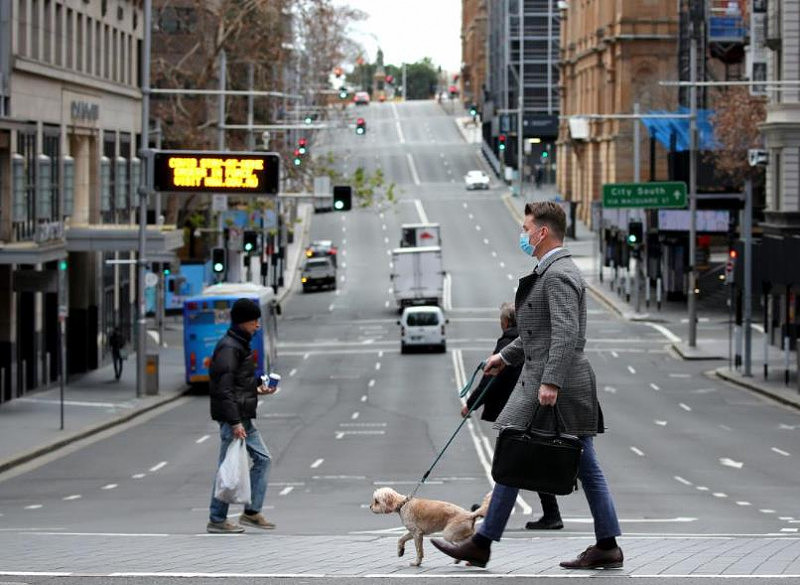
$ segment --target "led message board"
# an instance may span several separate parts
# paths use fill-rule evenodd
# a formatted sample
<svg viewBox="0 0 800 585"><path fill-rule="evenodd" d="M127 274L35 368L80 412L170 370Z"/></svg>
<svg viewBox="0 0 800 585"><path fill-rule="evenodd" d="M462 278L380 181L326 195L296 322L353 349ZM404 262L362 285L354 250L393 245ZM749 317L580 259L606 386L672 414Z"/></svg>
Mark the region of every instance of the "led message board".
<svg viewBox="0 0 800 585"><path fill-rule="evenodd" d="M280 159L277 153L187 151L154 151L154 190L161 192L224 193L262 195L277 194L279 190L279 175Z"/></svg>

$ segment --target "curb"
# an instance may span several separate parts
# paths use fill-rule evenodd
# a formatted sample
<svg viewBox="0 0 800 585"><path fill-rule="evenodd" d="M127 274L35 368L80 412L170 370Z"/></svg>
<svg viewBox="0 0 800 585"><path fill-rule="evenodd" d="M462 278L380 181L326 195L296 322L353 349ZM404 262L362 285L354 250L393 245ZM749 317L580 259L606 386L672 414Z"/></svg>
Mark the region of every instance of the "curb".
<svg viewBox="0 0 800 585"><path fill-rule="evenodd" d="M798 394L798 400L793 400L785 397L777 393L772 392L760 387L756 384L743 379L738 375L730 373L727 368L723 367L712 371L713 374L719 378L728 382L755 392L763 396L795 409L800 410L800 394Z"/></svg>
<svg viewBox="0 0 800 585"><path fill-rule="evenodd" d="M151 404L94 426L87 427L52 443L38 447L32 450L0 462L0 474L44 455L50 454L71 444L132 420L148 412L177 400L191 391L189 386L180 391Z"/></svg>
<svg viewBox="0 0 800 585"><path fill-rule="evenodd" d="M305 206L303 221L303 229L300 237L296 239L297 243L297 249L290 273L291 277L286 279L283 292L278 296L277 301L278 304L282 303L286 297L293 288L295 279L302 255L302 251L305 250L310 228L310 216L313 209L313 205Z"/></svg>

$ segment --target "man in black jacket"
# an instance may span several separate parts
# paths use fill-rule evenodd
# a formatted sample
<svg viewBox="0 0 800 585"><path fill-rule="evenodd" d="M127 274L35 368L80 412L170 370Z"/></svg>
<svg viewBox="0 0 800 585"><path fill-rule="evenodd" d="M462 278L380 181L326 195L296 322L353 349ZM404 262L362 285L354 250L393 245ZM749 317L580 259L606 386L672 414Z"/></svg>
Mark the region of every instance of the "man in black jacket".
<svg viewBox="0 0 800 585"><path fill-rule="evenodd" d="M210 406L212 419L219 423L221 444L218 466L224 459L229 446L235 439L245 439L248 453L253 463L250 471L251 501L239 518L239 526L227 520L228 504L219 500L212 495L207 531L211 533L239 533L244 531L243 525L264 529L272 529L276 526L264 517L261 511L267 488L267 479L272 458L258 430L251 421L256 418L258 394L273 394L278 387L270 388L262 384L255 374L255 365L249 341L259 329L260 306L252 300L243 298L235 302L230 311L231 327L216 345L209 369Z"/></svg>
<svg viewBox="0 0 800 585"><path fill-rule="evenodd" d="M483 405L481 419L493 423L505 406L517 382L522 370L522 364L515 366L508 366L495 376L484 375L479 384L469 397L461 412L462 416L466 416L470 409L475 410ZM525 528L531 530L550 530L563 528L563 524L555 495L539 492L539 496L543 512L543 516L537 520L527 522ZM518 336L514 304L506 302L500 306L500 322L502 333L491 355L497 354ZM481 397L482 392L492 378L496 379L488 391Z"/></svg>

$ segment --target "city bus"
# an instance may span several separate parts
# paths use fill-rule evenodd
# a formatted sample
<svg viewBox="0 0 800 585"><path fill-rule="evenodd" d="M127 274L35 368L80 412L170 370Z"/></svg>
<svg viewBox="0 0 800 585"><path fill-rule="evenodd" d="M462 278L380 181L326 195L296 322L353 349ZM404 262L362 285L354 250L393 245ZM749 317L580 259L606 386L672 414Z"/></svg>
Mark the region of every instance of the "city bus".
<svg viewBox="0 0 800 585"><path fill-rule="evenodd" d="M186 383L195 386L207 384L209 377L208 370L215 346L230 326L230 310L235 301L241 298L250 298L259 304L262 313L260 332L252 338L251 345L257 375L267 374L276 367L277 351L277 316L280 311L272 288L250 283L221 283L205 287L201 294L185 298L183 305L185 373Z"/></svg>

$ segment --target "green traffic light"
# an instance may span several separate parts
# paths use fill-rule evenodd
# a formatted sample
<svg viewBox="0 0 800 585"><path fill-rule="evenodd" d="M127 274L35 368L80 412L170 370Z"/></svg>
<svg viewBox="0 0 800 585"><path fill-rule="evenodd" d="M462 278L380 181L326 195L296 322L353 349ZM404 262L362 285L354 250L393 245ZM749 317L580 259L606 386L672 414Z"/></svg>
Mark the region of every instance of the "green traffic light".
<svg viewBox="0 0 800 585"><path fill-rule="evenodd" d="M344 206L344 205L343 201L339 200L336 200L334 203L334 209L338 210L342 210Z"/></svg>
<svg viewBox="0 0 800 585"><path fill-rule="evenodd" d="M294 161L293 160L295 166L300 166L302 161L301 160L300 158L295 158Z"/></svg>
<svg viewBox="0 0 800 585"><path fill-rule="evenodd" d="M215 272L220 273L218 272L222 272L224 267L223 264L218 262L219 263L215 263L213 267L214 271Z"/></svg>
<svg viewBox="0 0 800 585"><path fill-rule="evenodd" d="M347 92L348 91L342 90L339 93L339 97L342 99L346 99L348 95Z"/></svg>
<svg viewBox="0 0 800 585"><path fill-rule="evenodd" d="M306 148L307 147L299 147L299 152L301 155L305 155L307 151Z"/></svg>
<svg viewBox="0 0 800 585"><path fill-rule="evenodd" d="M68 264L66 260L60 260L58 264L58 267L60 271L64 271L68 269L67 268Z"/></svg>
<svg viewBox="0 0 800 585"><path fill-rule="evenodd" d="M506 147L505 143L500 143L499 145L499 149L500 151L504 151Z"/></svg>
<svg viewBox="0 0 800 585"><path fill-rule="evenodd" d="M245 251L249 252L253 250L253 246L250 242L246 243L244 247Z"/></svg>
<svg viewBox="0 0 800 585"><path fill-rule="evenodd" d="M164 275L169 275L171 274L171 270L169 269L164 269L163 272Z"/></svg>
<svg viewBox="0 0 800 585"><path fill-rule="evenodd" d="M629 235L628 236L628 242L631 244L635 244L637 241L637 239L635 235L631 234Z"/></svg>
<svg viewBox="0 0 800 585"><path fill-rule="evenodd" d="M541 156L543 157L541 158L548 158L549 154L547 151L543 151Z"/></svg>
<svg viewBox="0 0 800 585"><path fill-rule="evenodd" d="M304 120L305 124L309 125L312 123L312 119L310 116L306 116Z"/></svg>

